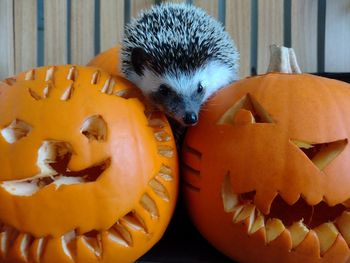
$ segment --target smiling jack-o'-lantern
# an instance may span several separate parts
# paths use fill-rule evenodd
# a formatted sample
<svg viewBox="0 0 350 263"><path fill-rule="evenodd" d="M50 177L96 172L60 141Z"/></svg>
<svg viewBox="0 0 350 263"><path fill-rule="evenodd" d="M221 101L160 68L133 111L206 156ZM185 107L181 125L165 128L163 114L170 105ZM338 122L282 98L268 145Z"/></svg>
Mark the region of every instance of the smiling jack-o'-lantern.
<svg viewBox="0 0 350 263"><path fill-rule="evenodd" d="M170 128L164 116L156 112L150 113L146 111L133 86L122 78L113 78L99 69L67 65L63 66L45 67L28 71L0 83L0 220L1 224L0 237L0 262L132 262L148 250L163 234L172 214L175 204L177 192L177 164L175 147Z"/></svg>
<svg viewBox="0 0 350 263"><path fill-rule="evenodd" d="M206 106L206 111L202 112L197 126L190 128L186 136L183 154L184 164L184 192L189 212L197 228L214 246L233 259L244 262L348 262L350 255L350 205L350 86L346 83L306 74L298 74L294 53L286 48L272 47L273 57L271 71L275 71L276 67L292 74L274 72L242 80L219 92Z"/></svg>

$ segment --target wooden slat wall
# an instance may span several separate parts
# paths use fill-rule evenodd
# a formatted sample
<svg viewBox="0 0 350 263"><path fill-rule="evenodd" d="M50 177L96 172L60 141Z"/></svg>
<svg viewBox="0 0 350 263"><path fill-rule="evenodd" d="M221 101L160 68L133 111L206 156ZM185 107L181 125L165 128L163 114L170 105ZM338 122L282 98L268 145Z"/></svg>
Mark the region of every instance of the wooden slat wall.
<svg viewBox="0 0 350 263"><path fill-rule="evenodd" d="M283 45L283 1L279 0L266 0L258 2L258 73L261 74L266 72L269 62L270 53L269 52L269 46L272 44Z"/></svg>
<svg viewBox="0 0 350 263"><path fill-rule="evenodd" d="M327 5L326 14L326 28L325 57L325 70L332 72L350 72L350 28L350 0L327 0L326 5Z"/></svg>
<svg viewBox="0 0 350 263"><path fill-rule="evenodd" d="M295 50L301 70L304 72L317 72L317 6L318 0L292 0L292 19L291 23L292 41L292 46Z"/></svg>
<svg viewBox="0 0 350 263"><path fill-rule="evenodd" d="M233 1L227 1L226 6L226 20L225 22L226 26L226 30L230 33L236 44L237 48L240 53L240 70L239 74L241 78L243 78L250 75L251 43L251 1L243 0L235 0Z"/></svg>
<svg viewBox="0 0 350 263"><path fill-rule="evenodd" d="M15 30L14 32L15 44L14 42L15 50L15 72L18 72L26 70L36 65L37 61L37 0L22 0L20 1L14 1L14 26Z"/></svg>
<svg viewBox="0 0 350 263"><path fill-rule="evenodd" d="M100 45L101 50L105 50L110 48L116 45L116 43L120 43L122 39L124 30L124 1L104 0L99 3L101 4L100 8L101 30L100 28L101 38L101 47Z"/></svg>
<svg viewBox="0 0 350 263"><path fill-rule="evenodd" d="M124 22L131 17L135 17L141 9L149 8L153 4L163 2L174 2L170 0L43 0L0 0L0 79L5 77L36 66L39 60L46 64L52 64L73 63L84 64L94 56L96 52L105 50L120 42L123 36ZM240 77L250 76L252 66L257 66L258 74L265 72L268 64L269 54L268 46L273 43L284 44L284 33L287 37L290 32L285 32L284 4L290 1L291 5L291 45L296 51L302 69L307 72L315 72L324 64L325 71L332 72L350 72L350 50L347 45L350 41L350 0L326 0L326 17L320 19L327 22L324 29L325 35L325 47L324 54L317 41L322 38L320 34L319 0L191 0L176 0L175 2L190 2L205 9L210 14L225 23L225 27L234 39L241 54ZM38 17L43 16L37 9L41 2L44 7L44 40L38 32ZM95 3L99 4L100 14L96 21L96 11ZM252 42L251 36L257 36L257 42ZM38 45L44 41L43 49ZM125 10L129 10L131 14L125 14ZM250 24L257 19L257 24ZM257 2L257 8L252 4ZM256 12L258 17L252 17ZM257 56L257 65L255 59Z"/></svg>
<svg viewBox="0 0 350 263"><path fill-rule="evenodd" d="M71 64L86 64L94 55L94 38L95 40L94 31L94 0L72 0L71 13Z"/></svg>
<svg viewBox="0 0 350 263"><path fill-rule="evenodd" d="M193 0L193 4L202 8L205 9L207 13L215 18L218 18L218 1L216 0Z"/></svg>
<svg viewBox="0 0 350 263"><path fill-rule="evenodd" d="M153 5L156 2L153 0L131 0L131 17L137 17L138 14L141 10L146 9Z"/></svg>
<svg viewBox="0 0 350 263"><path fill-rule="evenodd" d="M14 52L14 34L13 25L14 27L13 20L13 0L5 0L0 2L0 79L13 75L15 71Z"/></svg>
<svg viewBox="0 0 350 263"><path fill-rule="evenodd" d="M67 1L57 0L45 0L44 5L44 37L45 41L44 50L44 61L46 65L55 64L63 64L67 63Z"/></svg>

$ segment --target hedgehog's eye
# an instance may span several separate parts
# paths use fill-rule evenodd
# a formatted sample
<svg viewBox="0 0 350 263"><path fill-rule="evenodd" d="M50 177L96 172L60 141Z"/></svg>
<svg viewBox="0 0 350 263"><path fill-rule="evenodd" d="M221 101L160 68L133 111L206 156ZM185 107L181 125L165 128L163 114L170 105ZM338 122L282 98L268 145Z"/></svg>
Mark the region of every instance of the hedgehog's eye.
<svg viewBox="0 0 350 263"><path fill-rule="evenodd" d="M197 87L197 91L198 93L202 93L204 89L204 88L200 82L199 82Z"/></svg>
<svg viewBox="0 0 350 263"><path fill-rule="evenodd" d="M163 84L162 83L159 87L158 91L161 95L166 96L168 96L170 93L170 89L167 85Z"/></svg>

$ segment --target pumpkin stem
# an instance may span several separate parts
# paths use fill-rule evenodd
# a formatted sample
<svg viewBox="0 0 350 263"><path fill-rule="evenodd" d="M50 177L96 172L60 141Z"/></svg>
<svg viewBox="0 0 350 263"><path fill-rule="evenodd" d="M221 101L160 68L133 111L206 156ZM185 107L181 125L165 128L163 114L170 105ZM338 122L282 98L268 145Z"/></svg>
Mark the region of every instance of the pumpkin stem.
<svg viewBox="0 0 350 263"><path fill-rule="evenodd" d="M284 46L271 45L270 48L270 63L267 72L271 72L292 73L298 73L298 74L302 73L298 64L294 50L292 48L282 47Z"/></svg>

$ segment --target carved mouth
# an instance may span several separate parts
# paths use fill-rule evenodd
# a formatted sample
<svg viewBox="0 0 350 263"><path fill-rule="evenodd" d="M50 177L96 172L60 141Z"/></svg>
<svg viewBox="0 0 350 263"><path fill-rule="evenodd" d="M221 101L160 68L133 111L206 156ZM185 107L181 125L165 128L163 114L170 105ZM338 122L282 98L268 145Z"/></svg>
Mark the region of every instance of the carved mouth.
<svg viewBox="0 0 350 263"><path fill-rule="evenodd" d="M109 157L98 163L94 164L89 167L79 171L72 171L67 168L73 151L69 143L50 140L52 141L44 141L40 148L39 147L37 164L40 169L40 173L34 176L20 180L15 180L5 181L0 184L0 186L13 195L18 196L31 196L43 188L53 184L58 188L63 185L70 185L96 181L103 172L110 166L111 160Z"/></svg>
<svg viewBox="0 0 350 263"><path fill-rule="evenodd" d="M324 255L332 246L340 234L350 246L350 211L345 204L339 204L332 207L324 202L321 202L314 206L310 206L302 197L292 205L288 205L278 194L274 199L271 206L270 213L266 215L259 210L254 203L255 192L240 194L235 194L232 189L230 175L228 172L223 182L221 190L221 196L223 201L224 211L232 214L232 222L235 224L246 222L248 227L247 229L249 236L260 230L266 231L266 242L267 244L278 238L284 231L288 231L291 237L293 249L300 245L311 231L315 232L318 237L321 255Z"/></svg>

